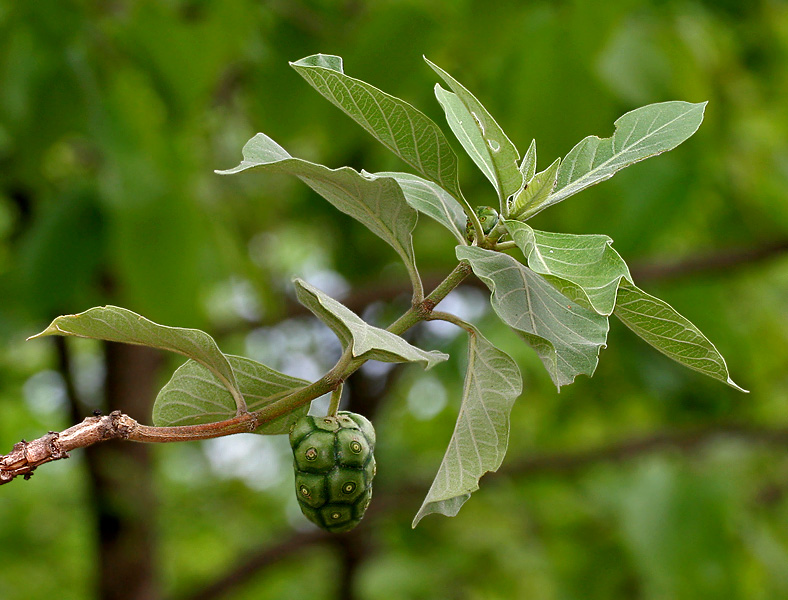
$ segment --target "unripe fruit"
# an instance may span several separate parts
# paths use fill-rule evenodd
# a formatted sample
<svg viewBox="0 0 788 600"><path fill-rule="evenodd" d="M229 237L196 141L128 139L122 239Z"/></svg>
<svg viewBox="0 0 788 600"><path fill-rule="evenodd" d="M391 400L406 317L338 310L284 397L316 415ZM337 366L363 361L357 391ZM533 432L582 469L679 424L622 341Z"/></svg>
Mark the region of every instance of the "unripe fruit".
<svg viewBox="0 0 788 600"><path fill-rule="evenodd" d="M339 412L336 417L322 417L306 416L299 419L291 428L290 441L294 456L295 482L296 495L303 514L313 523L330 532L343 532L354 528L361 520L371 499L373 478L376 471L374 455L375 433L372 425L363 415L347 412Z"/></svg>
<svg viewBox="0 0 788 600"><path fill-rule="evenodd" d="M499 222L499 214L495 208L488 206L480 206L475 209L484 234L488 236L491 232ZM466 237L470 243L472 242L475 236L470 219L468 219L466 225Z"/></svg>

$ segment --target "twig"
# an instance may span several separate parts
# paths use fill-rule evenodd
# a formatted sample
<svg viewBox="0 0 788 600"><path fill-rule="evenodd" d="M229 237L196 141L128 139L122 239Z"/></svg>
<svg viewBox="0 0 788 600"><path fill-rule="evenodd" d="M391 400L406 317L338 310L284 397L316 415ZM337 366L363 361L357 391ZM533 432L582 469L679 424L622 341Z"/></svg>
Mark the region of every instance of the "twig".
<svg viewBox="0 0 788 600"><path fill-rule="evenodd" d="M498 474L508 476L541 473L555 473L572 472L601 463L624 462L652 452L656 452L666 449L674 449L687 453L722 438L735 438L749 443L777 446L788 446L788 428L767 428L743 424L730 423L713 425L700 429L681 431L668 430L641 437L583 450L533 455L520 460L501 470ZM488 476L494 478L496 473Z"/></svg>

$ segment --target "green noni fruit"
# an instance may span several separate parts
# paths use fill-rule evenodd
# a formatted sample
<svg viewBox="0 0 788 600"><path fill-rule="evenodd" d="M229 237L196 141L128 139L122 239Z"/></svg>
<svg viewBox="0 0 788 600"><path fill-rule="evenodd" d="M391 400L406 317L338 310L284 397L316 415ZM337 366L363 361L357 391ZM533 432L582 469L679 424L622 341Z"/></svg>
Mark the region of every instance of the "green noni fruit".
<svg viewBox="0 0 788 600"><path fill-rule="evenodd" d="M344 532L354 528L361 520L371 499L373 478L377 470L373 453L376 439L371 422L361 415L349 412L339 412L336 417L304 416L291 427L290 442L294 455L295 483L296 495L302 512L311 521L329 532Z"/></svg>
<svg viewBox="0 0 788 600"><path fill-rule="evenodd" d="M485 235L489 234L495 227L498 223L499 217L497 210L489 206L480 206L476 208L476 212ZM466 237L469 241L473 241L474 235L473 228L470 219L468 219L466 225Z"/></svg>

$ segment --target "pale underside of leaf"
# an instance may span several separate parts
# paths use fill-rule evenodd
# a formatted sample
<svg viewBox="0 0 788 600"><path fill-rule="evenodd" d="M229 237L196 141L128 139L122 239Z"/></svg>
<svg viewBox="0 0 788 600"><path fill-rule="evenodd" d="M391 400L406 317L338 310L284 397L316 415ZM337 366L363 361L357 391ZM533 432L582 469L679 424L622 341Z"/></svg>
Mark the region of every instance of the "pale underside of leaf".
<svg viewBox="0 0 788 600"><path fill-rule="evenodd" d="M82 313L57 317L45 330L29 339L52 335L64 335L103 340L145 346L174 352L195 360L211 371L234 398L237 413L246 412L246 406L237 385L232 367L211 336L200 330L159 325L129 310L115 306L94 307Z"/></svg>
<svg viewBox="0 0 788 600"><path fill-rule="evenodd" d="M349 309L315 287L300 279L294 279L297 300L334 331L344 348L350 347L353 357L396 363L405 362L422 362L426 369L448 359L448 355L437 351L425 351L410 344L399 336L386 330L369 325Z"/></svg>
<svg viewBox="0 0 788 600"><path fill-rule="evenodd" d="M334 169L293 157L266 134L258 133L243 147L243 160L237 167L216 173L231 174L254 168L295 175L342 212L359 221L391 246L401 257L408 271L414 290L414 296L420 299L423 293L421 280L416 267L411 235L419 214L408 203L398 182L392 178L364 175L348 167Z"/></svg>
<svg viewBox="0 0 788 600"><path fill-rule="evenodd" d="M505 353L494 346L474 328L469 339L468 363L459 413L453 434L436 476L424 501L413 521L413 528L426 515L433 513L455 516L462 505L479 486L479 480L485 473L496 471L501 465L508 445L509 427L509 417L513 404L522 392L522 382L520 372L515 362Z"/></svg>
<svg viewBox="0 0 788 600"><path fill-rule="evenodd" d="M425 177L441 186L456 198L461 198L457 170L457 158L442 131L423 113L406 102L388 94L363 81L344 75L341 57L320 54L304 58L289 64L317 91L349 116L397 155L420 172Z"/></svg>
<svg viewBox="0 0 788 600"><path fill-rule="evenodd" d="M464 233L467 217L462 207L457 200L437 184L414 174L399 172L382 172L371 174L362 171L363 175L371 177L386 177L394 179L400 186L406 200L411 207L434 219L448 229L461 244L467 244Z"/></svg>
<svg viewBox="0 0 788 600"><path fill-rule="evenodd" d="M476 247L457 246L456 253L459 260L468 260L474 272L492 292L491 303L498 316L518 333L536 351L557 387L569 384L580 374L591 376L597 366L599 351L605 346L608 327L607 318L592 311L569 299L541 276L508 255Z"/></svg>
<svg viewBox="0 0 788 600"><path fill-rule="evenodd" d="M205 424L232 418L234 414L234 403L232 397L213 374L197 362L190 360L177 369L168 383L160 391L153 407L153 421L156 426L179 426ZM285 375L249 358L226 355L250 411L257 411L307 385L307 381ZM262 434L286 434L295 420L307 413L309 408L308 404L260 426L255 432Z"/></svg>
<svg viewBox="0 0 788 600"><path fill-rule="evenodd" d="M681 101L673 101L648 105L628 112L615 121L615 131L612 137L602 139L596 136L586 137L573 148L561 163L554 191L542 204L533 208L529 216L534 214L612 176L618 171L630 165L674 148L694 134L701 124L706 103L695 104Z"/></svg>
<svg viewBox="0 0 788 600"><path fill-rule="evenodd" d="M504 225L526 258L529 268L543 276L566 296L601 315L608 316L614 311L620 279L632 280L626 263L612 247L612 240L606 235L580 235L537 231L523 222L507 220Z"/></svg>
<svg viewBox="0 0 788 600"><path fill-rule="evenodd" d="M507 198L514 194L523 186L523 176L518 167L519 159L519 153L514 145L495 120L477 98L461 84L444 70L425 58L427 62L451 89L467 110L472 120L471 126L476 126L484 141L483 147L489 158L489 163L495 175L494 184L501 200L501 211ZM468 126L463 126L464 130L468 130Z"/></svg>
<svg viewBox="0 0 788 600"><path fill-rule="evenodd" d="M626 280L622 280L614 314L632 331L660 352L683 365L720 381L740 391L746 392L731 379L724 359L713 344L702 334L698 328L665 302L648 294Z"/></svg>

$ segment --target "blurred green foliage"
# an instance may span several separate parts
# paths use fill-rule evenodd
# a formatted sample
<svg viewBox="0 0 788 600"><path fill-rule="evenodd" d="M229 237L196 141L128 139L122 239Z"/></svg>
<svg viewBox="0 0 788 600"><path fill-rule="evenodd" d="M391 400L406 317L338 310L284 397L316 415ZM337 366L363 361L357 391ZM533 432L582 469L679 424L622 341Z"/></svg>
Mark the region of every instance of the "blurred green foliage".
<svg viewBox="0 0 788 600"><path fill-rule="evenodd" d="M71 423L63 385L49 344L21 341L55 316L106 303L119 304L157 321L215 331L225 352L245 353L296 375L318 377L337 348L322 328L294 318L275 328L292 298L290 277L302 276L337 294L407 280L392 251L294 179L254 174L221 179L212 170L237 164L242 144L258 130L268 133L296 157L372 171L407 169L306 85L286 62L320 51L344 56L346 71L414 104L444 126L431 91L435 80L421 54L446 68L478 96L523 152L536 137L542 169L587 134L611 135L615 118L638 105L666 100L710 101L700 132L675 151L632 168L533 219L536 229L610 235L629 264L660 263L788 238L788 3L781 0L744 2L631 0L538 2L270 0L65 1L1 2L0 9L0 449ZM788 458L783 447L724 437L686 453L662 451L565 472L548 468L517 473L512 467L530 455L584 449L660 431L735 421L758 427L788 427L788 258L777 253L767 260L642 284L696 323L726 356L734 379L752 392L746 397L671 363L615 324L596 374L557 394L534 354L478 310L480 295L468 290L461 305L491 338L515 357L525 374L525 393L514 409L507 474L490 477L454 520L431 516L411 532L412 516L428 486L454 425L465 341L426 327L414 341L452 353L455 360L426 374L407 368L391 381L377 417L379 477L375 493L388 500L384 513L365 522L374 549L359 566L355 586L360 598L788 599ZM210 582L263 544L275 545L300 527L285 439L239 438L156 448L160 569L166 593L186 593ZM0 598L90 598L95 552L82 458L42 468L30 482L16 482L0 489ZM231 598L333 598L337 555L320 545L263 570ZM445 274L453 263L452 239L423 218L416 233L417 261L424 273ZM98 397L102 370L96 345L74 344L76 384L84 398ZM469 159L460 159L464 194L476 204L494 204L494 193ZM366 315L385 321L391 307L377 306ZM418 406L427 389L432 406Z"/></svg>

